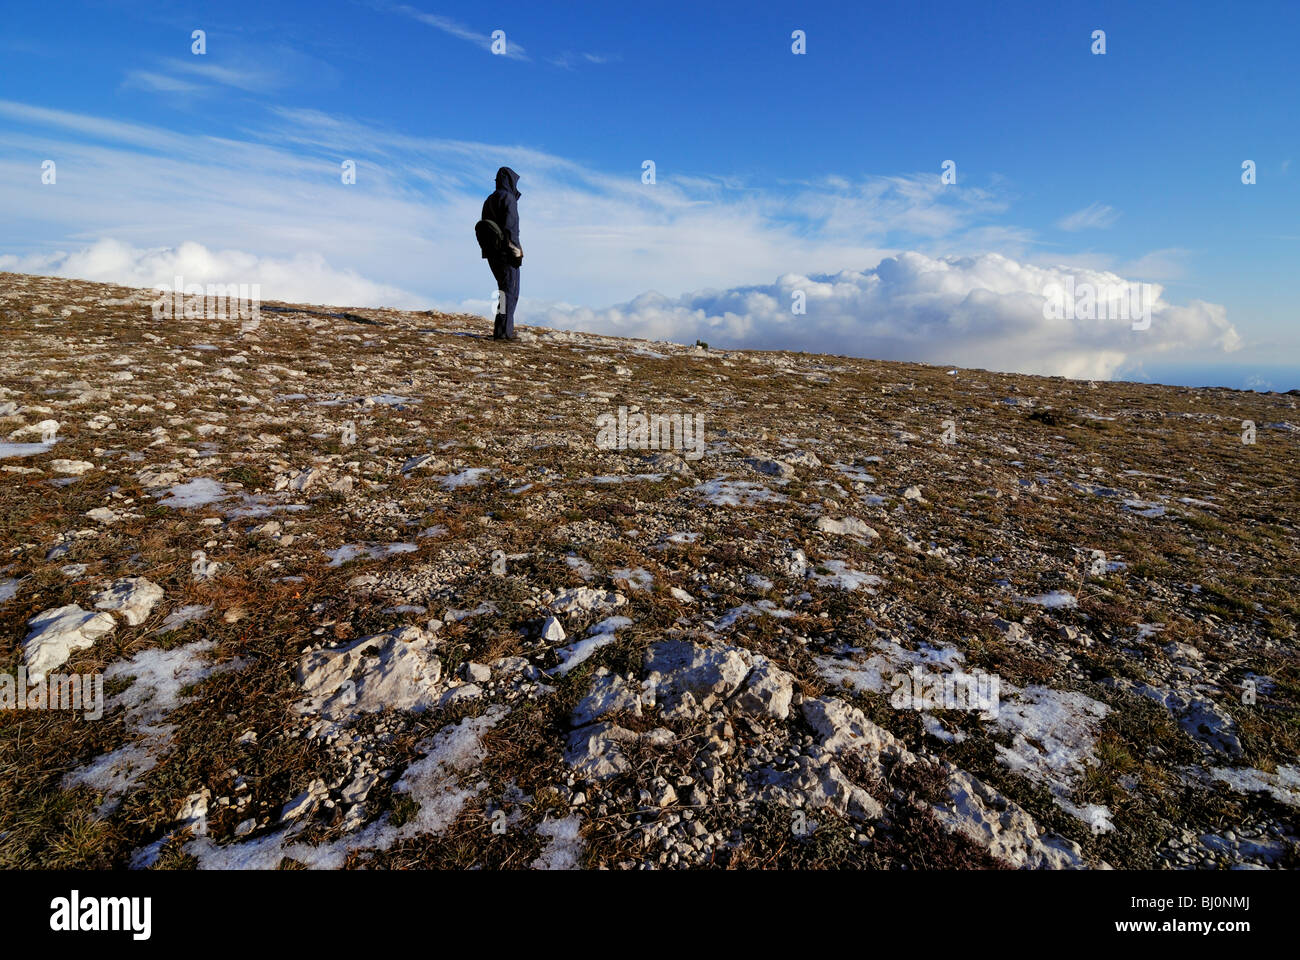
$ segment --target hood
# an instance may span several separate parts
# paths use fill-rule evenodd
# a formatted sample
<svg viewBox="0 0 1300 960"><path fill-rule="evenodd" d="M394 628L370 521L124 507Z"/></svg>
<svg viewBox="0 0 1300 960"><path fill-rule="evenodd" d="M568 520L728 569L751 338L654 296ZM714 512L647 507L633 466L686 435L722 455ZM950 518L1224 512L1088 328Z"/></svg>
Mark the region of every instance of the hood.
<svg viewBox="0 0 1300 960"><path fill-rule="evenodd" d="M519 176L520 175L508 167L501 167L496 174L496 187L499 189L507 189L517 200L521 195L517 187Z"/></svg>

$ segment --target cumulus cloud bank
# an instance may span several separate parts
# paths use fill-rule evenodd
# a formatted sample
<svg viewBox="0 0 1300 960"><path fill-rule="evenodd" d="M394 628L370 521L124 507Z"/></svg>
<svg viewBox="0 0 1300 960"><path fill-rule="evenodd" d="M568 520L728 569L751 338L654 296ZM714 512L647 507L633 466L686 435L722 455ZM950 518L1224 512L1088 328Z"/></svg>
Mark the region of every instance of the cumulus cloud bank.
<svg viewBox="0 0 1300 960"><path fill-rule="evenodd" d="M796 350L1092 379L1110 379L1168 352L1233 352L1242 344L1222 305L1195 300L1184 306L1165 302L1161 285L1147 285L1150 327L1134 330L1131 317L1110 312L1044 310L1049 291L1066 287L1104 290L1137 285L1109 271L1023 263L999 254L936 258L912 251L885 258L873 268L818 275L784 274L771 284L698 291L671 298L652 291L606 309L525 300L520 307L520 322L623 336L691 342L700 338L715 347ZM174 247L141 248L113 239L104 239L76 252L0 257L0 269L151 287L171 284L178 275L187 283L257 283L263 298L310 303L488 311L488 300L440 303L401 288L369 280L350 269L333 268L319 253L270 258L236 250L213 250L193 241Z"/></svg>
<svg viewBox="0 0 1300 960"><path fill-rule="evenodd" d="M606 310L553 306L534 322L627 336L688 341L701 338L713 346L800 350L1092 379L1108 379L1145 358L1174 350L1236 351L1242 343L1221 305L1194 300L1184 307L1164 302L1160 285L1150 285L1151 325L1136 331L1130 319L1098 319L1069 315L1049 319L1043 305L1052 286L1111 288L1131 282L1109 271L1028 265L998 254L932 258L915 251L887 258L871 269L813 276L785 274L769 285L700 291L673 298L650 292ZM807 311L798 315L793 308L801 291Z"/></svg>

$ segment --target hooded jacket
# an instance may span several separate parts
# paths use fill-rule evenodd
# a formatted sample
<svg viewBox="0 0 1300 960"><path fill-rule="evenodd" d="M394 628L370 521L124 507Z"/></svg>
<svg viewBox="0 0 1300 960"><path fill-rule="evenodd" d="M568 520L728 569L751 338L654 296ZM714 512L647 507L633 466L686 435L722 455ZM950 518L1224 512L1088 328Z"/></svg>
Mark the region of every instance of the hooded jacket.
<svg viewBox="0 0 1300 960"><path fill-rule="evenodd" d="M517 186L519 174L508 167L501 167L496 174L496 190L485 200L482 210L482 219L493 221L500 227L509 242L522 249L519 236L517 201L520 196Z"/></svg>

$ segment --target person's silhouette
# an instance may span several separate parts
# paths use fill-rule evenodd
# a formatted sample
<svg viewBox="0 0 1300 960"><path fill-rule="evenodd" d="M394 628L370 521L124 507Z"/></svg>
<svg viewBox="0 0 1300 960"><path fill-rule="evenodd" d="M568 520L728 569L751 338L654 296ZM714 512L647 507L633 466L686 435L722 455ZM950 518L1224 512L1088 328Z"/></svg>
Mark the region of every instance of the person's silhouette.
<svg viewBox="0 0 1300 960"><path fill-rule="evenodd" d="M494 326L494 339L515 340L514 316L519 294L520 275L519 270L522 260L522 248L520 243L517 201L520 196L517 186L519 175L510 168L502 166L496 173L496 190L486 198L482 210L482 219L496 224L501 230L504 242L501 250L485 254L500 292Z"/></svg>

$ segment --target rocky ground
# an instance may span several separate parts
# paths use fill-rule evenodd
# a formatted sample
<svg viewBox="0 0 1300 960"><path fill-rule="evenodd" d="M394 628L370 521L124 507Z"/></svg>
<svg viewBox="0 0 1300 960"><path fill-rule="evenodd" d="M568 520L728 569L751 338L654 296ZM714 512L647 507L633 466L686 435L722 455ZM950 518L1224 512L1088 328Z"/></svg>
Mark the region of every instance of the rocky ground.
<svg viewBox="0 0 1300 960"><path fill-rule="evenodd" d="M268 303L258 319L154 319L152 291L0 273L0 672L101 676L104 716L60 710L0 709L0 864L10 867L436 867L1293 868L1300 773L1296 396L1068 380L802 354L739 352L529 328L514 345L484 340L484 318ZM597 417L618 410L703 416L704 453L600 449ZM973 676L998 680L995 710L899 702L901 683Z"/></svg>

